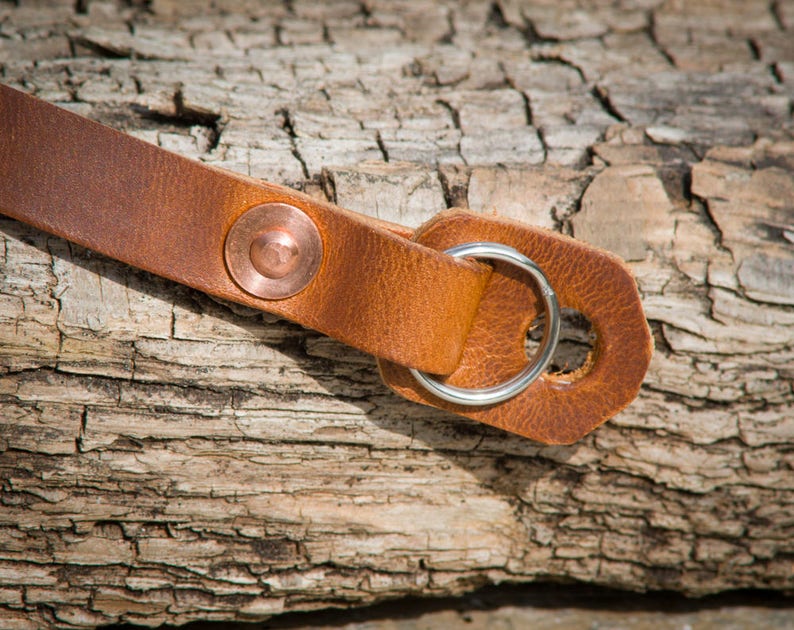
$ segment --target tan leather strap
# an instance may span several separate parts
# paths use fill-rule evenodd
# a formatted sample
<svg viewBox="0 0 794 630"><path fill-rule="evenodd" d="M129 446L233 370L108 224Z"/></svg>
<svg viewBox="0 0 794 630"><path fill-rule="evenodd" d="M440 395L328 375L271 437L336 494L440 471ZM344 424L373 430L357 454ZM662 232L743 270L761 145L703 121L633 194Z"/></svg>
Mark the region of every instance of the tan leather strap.
<svg viewBox="0 0 794 630"><path fill-rule="evenodd" d="M454 259L395 235L384 223L315 200L292 190L218 169L173 154L5 86L0 86L0 212L113 258L226 299L280 315L374 355L430 372L449 373L456 368L490 271L480 265ZM280 201L301 209L314 221L324 242L324 258L315 279L300 294L281 300L266 300L249 295L234 283L224 264L224 240L235 219L254 205Z"/></svg>
<svg viewBox="0 0 794 630"><path fill-rule="evenodd" d="M0 85L0 212L120 260L223 298L281 315L377 356L386 383L405 397L444 409L548 443L569 443L579 438L627 405L638 391L650 359L652 344L636 287L628 270L617 257L556 233L459 210L443 213L412 235L410 230L357 215L282 187L210 167L173 154ZM540 264L562 305L578 309L592 321L597 338L587 365L571 375L544 375L516 398L486 407L466 407L441 401L419 388L407 368L448 376L448 383L467 387L487 387L521 370L526 363L523 340L541 302L533 284L500 262L492 266L454 258L441 252L451 246L473 241L492 241L511 246ZM254 296L236 284L224 256L224 246L240 217L251 216L252 208L268 203L287 204L304 212L318 230L323 252L307 286L288 298L266 299Z"/></svg>

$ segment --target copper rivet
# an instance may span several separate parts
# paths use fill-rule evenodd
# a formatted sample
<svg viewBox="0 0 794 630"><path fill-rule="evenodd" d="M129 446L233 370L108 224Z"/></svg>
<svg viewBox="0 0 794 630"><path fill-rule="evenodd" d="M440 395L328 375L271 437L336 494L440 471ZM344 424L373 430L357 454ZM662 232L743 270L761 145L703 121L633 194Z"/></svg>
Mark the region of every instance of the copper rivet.
<svg viewBox="0 0 794 630"><path fill-rule="evenodd" d="M228 270L236 283L249 293L267 299L282 299L299 293L309 284L319 270L323 252L322 240L315 224L307 214L295 207L281 203L271 203L253 207L241 215L232 226L226 238L225 255Z"/></svg>

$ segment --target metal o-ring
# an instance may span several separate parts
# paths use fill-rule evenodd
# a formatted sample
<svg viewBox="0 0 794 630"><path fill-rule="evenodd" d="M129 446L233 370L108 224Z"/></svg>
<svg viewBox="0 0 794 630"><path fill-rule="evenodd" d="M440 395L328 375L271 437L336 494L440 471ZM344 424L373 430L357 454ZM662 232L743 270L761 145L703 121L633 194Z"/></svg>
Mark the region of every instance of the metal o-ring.
<svg viewBox="0 0 794 630"><path fill-rule="evenodd" d="M531 362L520 372L506 381L497 385L483 388L464 388L442 383L425 373L415 369L410 369L411 373L421 385L437 397L449 402L469 406L484 406L498 403L512 398L523 391L542 374L551 361L559 339L560 327L560 310L556 294L539 266L530 259L511 247L499 243L489 242L472 242L449 248L444 252L457 258L468 257L479 259L494 259L513 264L530 274L538 285L545 304L545 326L540 348Z"/></svg>

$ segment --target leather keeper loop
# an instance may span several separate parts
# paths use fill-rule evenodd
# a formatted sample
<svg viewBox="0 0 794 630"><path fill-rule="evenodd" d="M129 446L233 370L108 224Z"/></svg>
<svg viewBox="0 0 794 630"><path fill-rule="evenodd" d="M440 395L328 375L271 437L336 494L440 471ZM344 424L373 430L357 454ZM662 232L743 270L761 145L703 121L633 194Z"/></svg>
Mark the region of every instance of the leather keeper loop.
<svg viewBox="0 0 794 630"><path fill-rule="evenodd" d="M493 241L512 247L535 261L544 272L557 295L560 306L577 309L591 321L595 335L594 348L584 366L577 371L566 375L544 374L515 398L487 407L468 407L440 400L421 387L407 369L384 360L379 363L384 381L399 394L412 400L447 410L545 443L568 444L578 440L624 408L637 395L651 358L652 340L642 309L636 284L625 264L616 256L560 234L508 220L482 216L460 209L440 214L417 231L415 240L441 251L469 241ZM543 310L536 286L512 268L497 262L468 338L460 366L445 382L462 387L486 387L512 376L526 366L525 337L531 322Z"/></svg>

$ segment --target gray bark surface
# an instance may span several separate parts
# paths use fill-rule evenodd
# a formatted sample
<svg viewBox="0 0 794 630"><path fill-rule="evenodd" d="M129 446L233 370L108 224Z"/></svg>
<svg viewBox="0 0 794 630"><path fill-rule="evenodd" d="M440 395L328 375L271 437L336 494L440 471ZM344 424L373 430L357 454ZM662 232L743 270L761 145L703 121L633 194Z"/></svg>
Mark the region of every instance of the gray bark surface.
<svg viewBox="0 0 794 630"><path fill-rule="evenodd" d="M195 620L256 620L288 611L360 605L406 595L444 596L489 583L571 580L635 590L669 589L695 595L747 587L791 591L794 580L794 3L747 0L695 3L662 0L414 3L395 0L266 3L217 0L208 12L196 2L34 2L0 3L0 81L189 157L298 188L352 209L415 227L450 204L505 215L574 235L626 257L636 277L656 341L654 361L637 402L573 447L548 447L397 398L378 380L374 359L300 327L137 271L6 218L0 220L0 626L10 629L87 627L121 621L151 626Z"/></svg>

